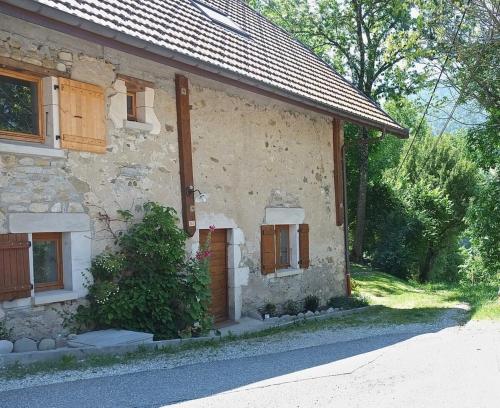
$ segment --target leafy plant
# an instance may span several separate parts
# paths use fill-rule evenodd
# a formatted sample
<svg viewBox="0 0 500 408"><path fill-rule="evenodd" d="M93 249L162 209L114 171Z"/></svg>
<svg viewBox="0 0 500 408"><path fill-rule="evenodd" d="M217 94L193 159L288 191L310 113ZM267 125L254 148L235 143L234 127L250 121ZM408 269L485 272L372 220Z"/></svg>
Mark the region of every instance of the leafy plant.
<svg viewBox="0 0 500 408"><path fill-rule="evenodd" d="M304 300L304 309L310 311L314 312L318 310L320 301L319 299L320 298L315 295L308 295Z"/></svg>
<svg viewBox="0 0 500 408"><path fill-rule="evenodd" d="M284 303L283 307L283 311L285 314L292 315L297 315L301 310L298 302L292 300L288 300Z"/></svg>
<svg viewBox="0 0 500 408"><path fill-rule="evenodd" d="M100 281L113 280L120 277L120 276L124 270L125 265L124 261L125 261L123 254L103 253L98 255L92 260L91 267L92 275L95 281Z"/></svg>
<svg viewBox="0 0 500 408"><path fill-rule="evenodd" d="M4 321L0 321L0 340L10 340L12 332L12 329L7 329L7 328Z"/></svg>
<svg viewBox="0 0 500 408"><path fill-rule="evenodd" d="M277 308L275 304L269 302L264 305L264 306L261 310L262 315L268 314L270 316L274 316L276 313Z"/></svg>
<svg viewBox="0 0 500 408"><path fill-rule="evenodd" d="M208 311L210 300L210 278L208 264L210 238L200 250L195 258L185 258L185 250L186 234L177 225L178 220L174 209L149 202L144 205L144 218L119 236L118 243L121 250L118 254L104 254L95 258L90 269L94 281L88 285L88 306L80 306L75 319L81 328L98 328L113 327L150 332L158 339L164 338L197 336L210 328L211 320Z"/></svg>
<svg viewBox="0 0 500 408"><path fill-rule="evenodd" d="M354 295L349 297L333 297L329 299L327 305L332 308L348 309L352 309L367 306L369 302L362 296L358 295Z"/></svg>

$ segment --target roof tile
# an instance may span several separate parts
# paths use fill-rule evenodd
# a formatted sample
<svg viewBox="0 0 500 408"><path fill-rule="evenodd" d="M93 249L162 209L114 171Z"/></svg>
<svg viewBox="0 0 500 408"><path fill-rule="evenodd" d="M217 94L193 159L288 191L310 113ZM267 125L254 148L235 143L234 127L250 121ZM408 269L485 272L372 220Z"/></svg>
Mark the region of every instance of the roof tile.
<svg viewBox="0 0 500 408"><path fill-rule="evenodd" d="M294 95L299 96L339 114L344 113L382 128L387 127L404 133L403 129L376 104L343 78L332 68L283 30L270 22L239 0L198 0L198 2L226 14L250 36L243 35L211 20L189 0L33 0L47 6L155 45L229 71Z"/></svg>

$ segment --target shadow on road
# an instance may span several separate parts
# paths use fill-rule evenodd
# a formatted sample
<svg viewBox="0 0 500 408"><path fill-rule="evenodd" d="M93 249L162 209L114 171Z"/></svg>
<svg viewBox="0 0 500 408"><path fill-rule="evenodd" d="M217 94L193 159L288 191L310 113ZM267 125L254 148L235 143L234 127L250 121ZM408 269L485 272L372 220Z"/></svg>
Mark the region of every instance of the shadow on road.
<svg viewBox="0 0 500 408"><path fill-rule="evenodd" d="M465 312L460 309L422 309L424 314L441 312L444 317L434 324L405 325L405 330L400 327L391 334L373 336L361 339L286 351L271 354L199 363L175 368L159 369L128 374L81 380L0 393L0 407L65 407L69 406L88 407L155 407L166 406L174 403L206 397L284 375L331 363L384 348L422 334L432 333L458 324L451 316L461 316ZM403 309L397 313L406 313Z"/></svg>

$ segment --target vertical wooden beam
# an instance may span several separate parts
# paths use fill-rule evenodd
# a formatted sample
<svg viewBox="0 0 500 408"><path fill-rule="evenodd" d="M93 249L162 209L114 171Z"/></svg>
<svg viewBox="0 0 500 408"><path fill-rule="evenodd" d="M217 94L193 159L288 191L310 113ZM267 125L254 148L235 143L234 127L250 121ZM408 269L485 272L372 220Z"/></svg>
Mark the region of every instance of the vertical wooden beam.
<svg viewBox="0 0 500 408"><path fill-rule="evenodd" d="M182 210L183 227L188 236L193 236L196 231L196 226L193 173L192 150L190 122L189 87L189 81L185 76L177 74L175 78L177 117L179 157Z"/></svg>
<svg viewBox="0 0 500 408"><path fill-rule="evenodd" d="M344 123L342 120L335 118L333 120L333 141L332 139L333 147L334 171L334 187L335 199L336 221L336 225L339 226L343 225L344 219L344 197L343 174L343 166L344 168L343 157L344 133L343 129Z"/></svg>

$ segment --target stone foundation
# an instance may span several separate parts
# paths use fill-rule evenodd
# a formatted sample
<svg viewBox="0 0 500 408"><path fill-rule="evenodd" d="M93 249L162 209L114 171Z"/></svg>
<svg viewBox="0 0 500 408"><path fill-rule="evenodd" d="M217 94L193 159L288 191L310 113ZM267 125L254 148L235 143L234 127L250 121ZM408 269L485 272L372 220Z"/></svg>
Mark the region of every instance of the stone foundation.
<svg viewBox="0 0 500 408"><path fill-rule="evenodd" d="M46 305L7 309L2 309L5 316L5 323L7 330L11 330L12 341L24 337L28 337L37 340L44 338L57 338L69 334L71 330L64 325L65 319L72 315L77 309L79 305L83 304L86 300L76 300L67 302L55 303ZM0 310L0 317L2 312Z"/></svg>

